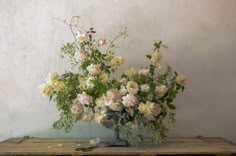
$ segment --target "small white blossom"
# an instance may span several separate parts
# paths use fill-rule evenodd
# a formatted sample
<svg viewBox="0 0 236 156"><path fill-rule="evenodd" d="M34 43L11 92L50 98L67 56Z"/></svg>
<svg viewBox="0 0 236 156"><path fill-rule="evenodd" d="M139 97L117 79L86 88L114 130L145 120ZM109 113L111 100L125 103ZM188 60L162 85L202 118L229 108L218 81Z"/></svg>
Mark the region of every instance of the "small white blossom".
<svg viewBox="0 0 236 156"><path fill-rule="evenodd" d="M98 75L100 73L101 69L100 70L100 65L96 64L92 64L88 66L87 69L90 75Z"/></svg>
<svg viewBox="0 0 236 156"><path fill-rule="evenodd" d="M150 88L151 87L147 84L143 84L142 86L141 84L141 91L144 92L149 92Z"/></svg>

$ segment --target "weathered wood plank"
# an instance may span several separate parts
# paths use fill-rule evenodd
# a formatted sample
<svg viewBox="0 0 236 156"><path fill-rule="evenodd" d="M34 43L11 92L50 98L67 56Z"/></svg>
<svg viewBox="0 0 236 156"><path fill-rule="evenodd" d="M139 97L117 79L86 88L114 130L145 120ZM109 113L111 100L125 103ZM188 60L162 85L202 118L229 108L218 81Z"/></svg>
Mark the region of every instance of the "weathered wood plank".
<svg viewBox="0 0 236 156"><path fill-rule="evenodd" d="M233 143L221 138L206 138L203 137L199 138L169 138L161 144L151 144L147 139L145 144L141 146L137 147L114 147L116 148L108 147L103 147L95 148L91 151L87 152L75 151L75 145L78 144L85 145L83 144L88 144L89 140L88 138L31 138L19 143L22 140L19 138L12 138L0 143L0 155L124 155L150 155L163 154L161 155L170 154L216 154L223 155L236 154L236 145Z"/></svg>

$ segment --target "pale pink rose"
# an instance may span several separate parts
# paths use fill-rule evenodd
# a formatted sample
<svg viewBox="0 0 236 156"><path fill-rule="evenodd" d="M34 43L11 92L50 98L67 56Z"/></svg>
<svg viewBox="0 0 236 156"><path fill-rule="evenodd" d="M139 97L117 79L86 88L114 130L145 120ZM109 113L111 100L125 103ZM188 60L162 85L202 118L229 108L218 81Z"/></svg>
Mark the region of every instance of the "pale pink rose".
<svg viewBox="0 0 236 156"><path fill-rule="evenodd" d="M106 40L104 39L100 39L98 43L99 43L100 47L101 46L106 44Z"/></svg>
<svg viewBox="0 0 236 156"><path fill-rule="evenodd" d="M144 92L149 92L150 88L151 87L147 84L143 84L145 85L141 85L141 91Z"/></svg>
<svg viewBox="0 0 236 156"><path fill-rule="evenodd" d="M123 102L122 100L122 102L125 107L131 107L135 106L138 102L138 101L137 97L132 94L127 94L127 95L122 97Z"/></svg>
<svg viewBox="0 0 236 156"><path fill-rule="evenodd" d="M122 85L123 86L121 86L119 91L122 96L126 95L128 91L127 91L126 87Z"/></svg>
<svg viewBox="0 0 236 156"><path fill-rule="evenodd" d="M100 70L100 65L96 64L92 64L88 66L87 69L90 75L98 75L100 73L101 69Z"/></svg>
<svg viewBox="0 0 236 156"><path fill-rule="evenodd" d="M88 105L92 103L93 102L93 98L85 93L84 91L82 94L78 94L77 97L78 101L82 104Z"/></svg>
<svg viewBox="0 0 236 156"><path fill-rule="evenodd" d="M144 75L145 76L149 74L150 72L149 68L144 68L142 69L141 69L137 72L141 75Z"/></svg>
<svg viewBox="0 0 236 156"><path fill-rule="evenodd" d="M94 119L94 115L86 115L88 114L84 115L82 121L86 122L90 122Z"/></svg>
<svg viewBox="0 0 236 156"><path fill-rule="evenodd" d="M120 94L118 89L110 89L112 90L108 90L106 94L107 94L107 96L111 97L112 100L116 101L120 99Z"/></svg>
<svg viewBox="0 0 236 156"><path fill-rule="evenodd" d="M152 113L154 117L155 116L156 116L160 114L162 110L160 105L159 104L155 104L153 107Z"/></svg>
<svg viewBox="0 0 236 156"><path fill-rule="evenodd" d="M74 114L78 114L82 112L83 110L83 106L82 105L78 103L79 104L73 104L71 108L71 112Z"/></svg>
<svg viewBox="0 0 236 156"><path fill-rule="evenodd" d="M136 82L132 81L128 81L127 86L126 86L129 93L133 94L137 94L137 93L139 90L139 86Z"/></svg>
<svg viewBox="0 0 236 156"><path fill-rule="evenodd" d="M119 103L118 102L114 102L110 105L110 109L114 111L120 111L121 109L121 107Z"/></svg>

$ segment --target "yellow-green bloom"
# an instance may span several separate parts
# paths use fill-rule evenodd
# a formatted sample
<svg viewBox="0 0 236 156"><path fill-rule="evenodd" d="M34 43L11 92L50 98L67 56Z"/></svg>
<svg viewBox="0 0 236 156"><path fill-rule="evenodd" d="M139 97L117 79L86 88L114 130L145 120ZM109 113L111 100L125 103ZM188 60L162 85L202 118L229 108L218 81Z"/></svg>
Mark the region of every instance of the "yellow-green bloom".
<svg viewBox="0 0 236 156"><path fill-rule="evenodd" d="M186 76L183 74L179 74L176 78L176 82L181 85L185 85L187 80Z"/></svg>
<svg viewBox="0 0 236 156"><path fill-rule="evenodd" d="M154 103L147 101L145 105L145 103L140 103L138 109L141 113L145 115L149 115L152 114L153 109L154 105Z"/></svg>
<svg viewBox="0 0 236 156"><path fill-rule="evenodd" d="M110 76L106 73L102 73L100 76L101 81L102 83L106 83L108 81L109 77Z"/></svg>
<svg viewBox="0 0 236 156"><path fill-rule="evenodd" d="M116 56L110 61L111 65L120 65L124 63L124 61L123 57L120 56Z"/></svg>
<svg viewBox="0 0 236 156"><path fill-rule="evenodd" d="M53 94L53 90L52 86L51 86L48 84L43 84L41 85L40 86L40 93L43 97L47 97L52 95Z"/></svg>
<svg viewBox="0 0 236 156"><path fill-rule="evenodd" d="M137 70L136 70L133 68L129 69L127 72L127 76L130 78L135 76L136 74L137 76Z"/></svg>
<svg viewBox="0 0 236 156"><path fill-rule="evenodd" d="M62 81L58 81L54 83L54 85L57 90L61 90L61 89L65 88L65 83Z"/></svg>
<svg viewBox="0 0 236 156"><path fill-rule="evenodd" d="M57 73L49 73L48 76L47 80L48 84L54 87L55 86L55 82L59 81L58 80L58 76Z"/></svg>
<svg viewBox="0 0 236 156"><path fill-rule="evenodd" d="M160 61L162 57L161 53L160 53L156 51L152 53L151 58L151 62L154 63L160 62Z"/></svg>

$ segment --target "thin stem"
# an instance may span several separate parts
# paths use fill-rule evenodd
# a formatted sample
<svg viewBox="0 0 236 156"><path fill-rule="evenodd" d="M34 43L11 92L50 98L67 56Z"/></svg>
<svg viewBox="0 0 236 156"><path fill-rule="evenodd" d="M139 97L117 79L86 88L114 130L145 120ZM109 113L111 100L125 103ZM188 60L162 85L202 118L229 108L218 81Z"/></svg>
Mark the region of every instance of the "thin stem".
<svg viewBox="0 0 236 156"><path fill-rule="evenodd" d="M127 35L127 28L124 28L126 29L122 32L111 41L110 42L110 43L106 51L106 53L108 53L110 49L113 45L114 42L118 39L123 36L126 37Z"/></svg>

